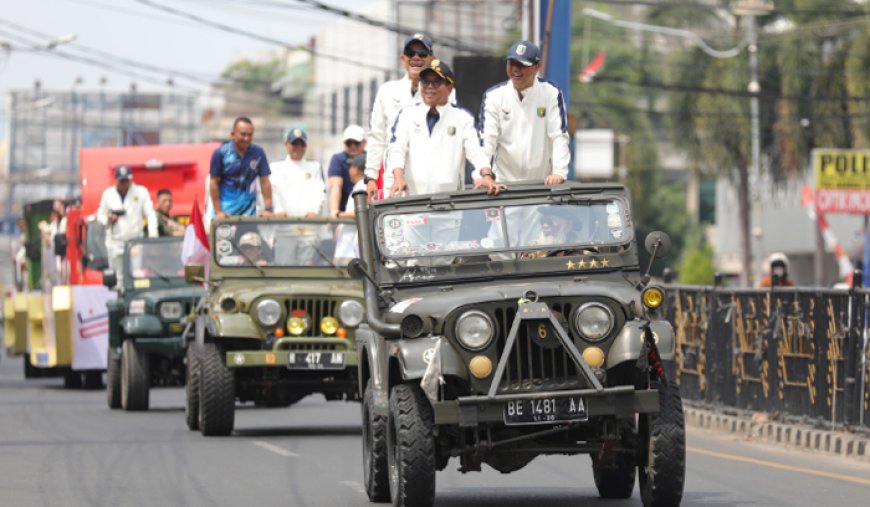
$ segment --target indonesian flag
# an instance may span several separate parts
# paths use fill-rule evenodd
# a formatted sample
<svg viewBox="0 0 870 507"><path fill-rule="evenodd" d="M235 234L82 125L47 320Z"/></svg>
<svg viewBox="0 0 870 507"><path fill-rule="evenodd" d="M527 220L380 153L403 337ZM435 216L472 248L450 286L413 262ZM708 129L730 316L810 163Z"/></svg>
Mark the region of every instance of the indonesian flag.
<svg viewBox="0 0 870 507"><path fill-rule="evenodd" d="M577 76L579 81L585 83L591 82L593 77L596 75L603 66L605 61L605 55L604 51L599 51L597 55L593 59L581 73Z"/></svg>
<svg viewBox="0 0 870 507"><path fill-rule="evenodd" d="M189 225L186 227L183 243L181 259L183 264L197 263L204 264L207 278L210 264L210 250L208 237L205 230L197 199L195 199L191 213Z"/></svg>

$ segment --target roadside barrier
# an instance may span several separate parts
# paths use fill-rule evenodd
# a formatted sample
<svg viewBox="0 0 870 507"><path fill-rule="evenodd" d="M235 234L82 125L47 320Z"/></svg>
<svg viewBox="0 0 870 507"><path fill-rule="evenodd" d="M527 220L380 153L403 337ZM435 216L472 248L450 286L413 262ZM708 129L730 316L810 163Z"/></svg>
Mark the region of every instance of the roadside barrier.
<svg viewBox="0 0 870 507"><path fill-rule="evenodd" d="M841 290L814 288L734 289L707 286L668 285L668 319L674 324L677 342L675 372L684 398L714 404L825 421L835 427L840 425L870 427L870 350L867 345L870 289Z"/></svg>

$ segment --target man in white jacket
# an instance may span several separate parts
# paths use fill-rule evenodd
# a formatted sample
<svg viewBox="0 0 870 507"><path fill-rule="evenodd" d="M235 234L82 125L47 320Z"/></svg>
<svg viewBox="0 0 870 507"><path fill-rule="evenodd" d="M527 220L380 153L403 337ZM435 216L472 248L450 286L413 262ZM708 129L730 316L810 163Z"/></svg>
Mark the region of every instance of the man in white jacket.
<svg viewBox="0 0 870 507"><path fill-rule="evenodd" d="M479 185L490 187L494 178L500 183L530 180L538 180L552 186L564 182L567 176L570 157L566 110L561 91L554 84L537 77L540 64L540 50L529 41L519 41L510 48L506 61L506 69L509 80L494 86L485 92L481 104L479 121L485 154L491 161L493 173L484 177Z"/></svg>
<svg viewBox="0 0 870 507"><path fill-rule="evenodd" d="M453 90L454 76L452 70L444 63L435 59L421 73L420 85L424 103L405 107L401 110L393 127L384 167L393 175L394 182L390 190L390 196L398 196L405 192L413 195L463 189L465 173L465 160L471 162L475 169L473 176L478 180L480 172L490 172L489 162L481 148L473 117L469 112L450 103L449 98ZM370 192L374 183L368 179L367 187Z"/></svg>
<svg viewBox="0 0 870 507"><path fill-rule="evenodd" d="M404 107L422 102L422 90L419 86L421 71L426 68L435 57L431 38L425 34L418 33L406 38L401 59L406 72L402 78L384 83L378 89L370 118L370 127L367 139L367 162L365 174L365 182L378 179L390 138L390 131L400 110ZM392 185L392 176L386 168L383 177L383 188L387 191ZM456 103L454 91L450 97L450 103Z"/></svg>
<svg viewBox="0 0 870 507"><path fill-rule="evenodd" d="M127 240L143 236L144 222L147 221L148 237L158 237L158 221L148 189L132 182L132 173L129 167L125 165L117 165L115 169L116 185L108 188L103 192L96 215L98 221L106 227L106 246L110 269L116 271L119 286L122 286L123 270L123 257L125 244Z"/></svg>
<svg viewBox="0 0 870 507"><path fill-rule="evenodd" d="M270 164L271 173L269 177L272 190L274 212L278 215L297 217L314 217L319 216L326 197L326 188L319 162L304 159L307 148L307 134L302 128L293 128L287 133L285 145L288 155L284 160ZM262 193L257 197L262 200Z"/></svg>

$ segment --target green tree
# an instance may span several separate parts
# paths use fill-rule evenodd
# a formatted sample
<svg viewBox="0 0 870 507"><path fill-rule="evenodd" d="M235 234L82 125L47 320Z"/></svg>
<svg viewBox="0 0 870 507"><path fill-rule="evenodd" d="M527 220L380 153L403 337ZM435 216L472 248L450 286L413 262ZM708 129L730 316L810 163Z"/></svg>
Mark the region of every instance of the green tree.
<svg viewBox="0 0 870 507"><path fill-rule="evenodd" d="M715 269L712 246L705 244L687 249L681 259L678 268L678 279L681 284L692 285L712 285L715 272Z"/></svg>

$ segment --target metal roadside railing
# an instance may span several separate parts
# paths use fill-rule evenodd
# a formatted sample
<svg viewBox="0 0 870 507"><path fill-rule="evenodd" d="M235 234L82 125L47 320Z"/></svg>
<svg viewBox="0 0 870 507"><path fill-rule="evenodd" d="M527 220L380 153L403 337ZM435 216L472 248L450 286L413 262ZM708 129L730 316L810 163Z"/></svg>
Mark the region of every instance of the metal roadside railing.
<svg viewBox="0 0 870 507"><path fill-rule="evenodd" d="M667 285L668 316L675 328L677 343L675 362L677 379L684 399L711 404L825 421L831 425L870 428L870 350L867 343L870 290L858 288L840 290L820 288L733 289L709 286Z"/></svg>

